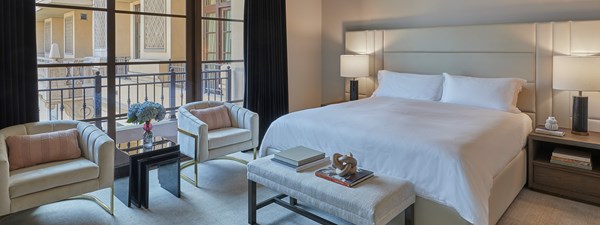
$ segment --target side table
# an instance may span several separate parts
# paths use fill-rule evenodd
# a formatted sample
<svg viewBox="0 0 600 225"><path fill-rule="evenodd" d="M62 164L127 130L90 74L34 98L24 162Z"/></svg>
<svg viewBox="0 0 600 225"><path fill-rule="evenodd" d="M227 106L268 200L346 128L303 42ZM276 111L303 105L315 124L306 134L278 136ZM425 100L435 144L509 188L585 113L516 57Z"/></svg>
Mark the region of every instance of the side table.
<svg viewBox="0 0 600 225"><path fill-rule="evenodd" d="M565 137L559 137L540 134L534 132L529 135L528 178L528 187L534 190L543 192L578 201L596 205L600 205L600 167L598 163L600 163L600 133L596 132L589 132L589 136L581 136L572 134L569 129L560 129L565 132ZM590 152L592 157L593 170L588 170L552 163L551 160L552 152L558 147L568 149L575 151Z"/></svg>
<svg viewBox="0 0 600 225"><path fill-rule="evenodd" d="M126 205L130 207L132 203L139 208L140 207L148 208L149 202L149 172L153 167L158 167L158 179L161 187L177 197L180 198L180 156L179 145L169 140L159 137L155 137L152 148L144 148L142 140L116 144L117 149L116 154L121 154L126 156L129 160L129 176L121 178L115 180L115 196Z"/></svg>

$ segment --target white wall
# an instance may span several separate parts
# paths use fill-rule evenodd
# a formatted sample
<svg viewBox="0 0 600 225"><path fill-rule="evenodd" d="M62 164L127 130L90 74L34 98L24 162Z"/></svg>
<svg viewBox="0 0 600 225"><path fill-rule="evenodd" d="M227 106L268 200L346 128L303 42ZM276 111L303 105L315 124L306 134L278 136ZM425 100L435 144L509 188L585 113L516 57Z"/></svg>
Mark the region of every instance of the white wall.
<svg viewBox="0 0 600 225"><path fill-rule="evenodd" d="M322 103L341 101L344 97L344 79L339 76L339 55L344 53L344 46L343 39L345 31L372 29L380 29L442 26L505 23L557 21L600 19L600 1L594 0L489 0L483 1L467 0L322 0L322 7Z"/></svg>
<svg viewBox="0 0 600 225"><path fill-rule="evenodd" d="M308 108L319 107L321 103L321 40L321 8L322 0L287 0L286 4L287 10L287 28L288 62L289 103L290 112Z"/></svg>

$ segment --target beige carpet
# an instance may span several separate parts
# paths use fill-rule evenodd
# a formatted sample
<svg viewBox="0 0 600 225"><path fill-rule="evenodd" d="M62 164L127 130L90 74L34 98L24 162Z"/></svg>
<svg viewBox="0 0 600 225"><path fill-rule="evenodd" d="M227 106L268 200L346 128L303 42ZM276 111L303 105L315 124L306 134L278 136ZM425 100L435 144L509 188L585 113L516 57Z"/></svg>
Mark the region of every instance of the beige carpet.
<svg viewBox="0 0 600 225"><path fill-rule="evenodd" d="M600 224L600 207L561 198L537 192L527 189L523 189L504 215L501 219L498 224L505 225L585 225Z"/></svg>
<svg viewBox="0 0 600 225"><path fill-rule="evenodd" d="M116 216L112 217L92 202L84 200L71 200L51 204L17 213L0 219L0 225L31 225L44 224L59 225L82 224L96 225L105 224L161 224L170 225L175 224L230 225L247 224L247 194L246 171L244 165L232 161L218 160L201 165L200 188L196 188L186 182L181 183L182 197L178 199L158 186L155 170L151 174L150 201L150 209L128 208L115 198ZM580 203L524 189L513 203L499 223L503 225L537 225L570 224L577 225L590 224L600 224L600 207ZM258 211L258 223L263 224L281 224L286 225L317 224L276 205L270 205ZM266 198L275 194L266 189L258 187L259 200ZM107 199L108 190L93 193L103 199ZM348 224L336 218L327 217L343 224ZM251 156L247 154L243 154L244 159Z"/></svg>

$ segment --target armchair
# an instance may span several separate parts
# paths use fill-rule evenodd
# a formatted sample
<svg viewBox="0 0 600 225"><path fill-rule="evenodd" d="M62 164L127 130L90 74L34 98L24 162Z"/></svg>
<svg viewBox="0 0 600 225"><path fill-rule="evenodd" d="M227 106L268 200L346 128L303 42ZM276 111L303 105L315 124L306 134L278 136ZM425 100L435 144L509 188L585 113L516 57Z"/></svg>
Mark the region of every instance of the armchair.
<svg viewBox="0 0 600 225"><path fill-rule="evenodd" d="M0 130L0 216L6 215L42 205L71 198L86 199L94 201L112 215L114 211L113 196L114 166L114 141L98 128L88 123L76 121L46 121L12 126ZM69 129L76 128L79 134L78 138L79 146L82 151L82 158L41 164L29 167L9 171L9 164L6 138L15 135L29 135ZM98 198L82 194L102 189L111 188L110 206L101 202Z"/></svg>
<svg viewBox="0 0 600 225"><path fill-rule="evenodd" d="M253 149L254 153L254 160L256 157L256 148L258 145L258 114L234 104L211 101L203 101L197 102L189 103L180 107L178 114L178 139L181 153L193 159L180 166L182 170L187 167L194 165L195 180L181 174L181 177L185 180L198 187L198 164L209 160L218 159L228 159L247 164L247 161L227 156L226 155L243 150ZM227 107L232 124L232 127L217 129L208 131L208 125L190 113L190 110L213 107L223 105Z"/></svg>

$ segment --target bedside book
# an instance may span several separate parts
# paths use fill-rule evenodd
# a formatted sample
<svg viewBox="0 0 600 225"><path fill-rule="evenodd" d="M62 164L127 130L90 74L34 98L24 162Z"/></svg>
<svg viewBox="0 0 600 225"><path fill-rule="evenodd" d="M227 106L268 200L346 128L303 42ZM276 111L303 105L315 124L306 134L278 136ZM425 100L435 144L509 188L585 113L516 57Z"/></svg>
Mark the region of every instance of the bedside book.
<svg viewBox="0 0 600 225"><path fill-rule="evenodd" d="M276 153L275 152L274 158L280 161L290 164L294 166L301 166L311 162L325 158L325 153L301 146L299 146L294 148Z"/></svg>
<svg viewBox="0 0 600 225"><path fill-rule="evenodd" d="M565 132L561 131L554 131L541 128L536 128L535 131L537 133L548 135L557 136L559 137L563 137L565 134Z"/></svg>
<svg viewBox="0 0 600 225"><path fill-rule="evenodd" d="M568 166L589 170L592 170L591 154L590 152L574 150L561 148L556 148L552 153L550 162L553 163Z"/></svg>
<svg viewBox="0 0 600 225"><path fill-rule="evenodd" d="M365 169L358 169L356 173L350 176L346 177L342 177L338 175L333 167L326 168L320 169L315 172L315 175L326 180L331 181L344 186L348 187L352 187L368 179L373 176L373 172Z"/></svg>
<svg viewBox="0 0 600 225"><path fill-rule="evenodd" d="M556 164L584 169L588 170L592 170L593 169L591 163L587 162L582 162L574 160L569 159L557 158L559 157L552 156L550 162Z"/></svg>
<svg viewBox="0 0 600 225"><path fill-rule="evenodd" d="M590 152L574 150L556 147L552 153L552 156L580 161L585 162L591 162L591 154Z"/></svg>
<svg viewBox="0 0 600 225"><path fill-rule="evenodd" d="M331 163L330 159L327 157L324 158L313 162L312 162L305 164L301 166L295 166L291 164L279 160L275 158L271 158L271 160L285 166L295 170L297 172L301 172L310 168L318 166L323 166L330 165Z"/></svg>

